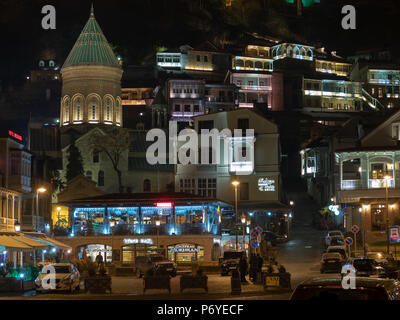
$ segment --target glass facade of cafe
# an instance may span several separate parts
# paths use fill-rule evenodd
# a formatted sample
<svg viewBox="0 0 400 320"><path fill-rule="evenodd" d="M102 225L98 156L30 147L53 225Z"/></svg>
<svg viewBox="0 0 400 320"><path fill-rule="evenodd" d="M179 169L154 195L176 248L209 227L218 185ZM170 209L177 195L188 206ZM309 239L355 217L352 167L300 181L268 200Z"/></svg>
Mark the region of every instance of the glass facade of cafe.
<svg viewBox="0 0 400 320"><path fill-rule="evenodd" d="M217 212L217 203L210 203L199 205L186 205L174 206L168 203L163 203L158 206L126 207L73 207L71 236L88 235L105 235L113 233L116 234L133 234L142 235L159 233L160 234L176 235L183 234L201 234L205 233L218 234L220 230L219 216ZM156 220L159 220L160 226L156 227Z"/></svg>
<svg viewBox="0 0 400 320"><path fill-rule="evenodd" d="M133 265L137 256L159 253L169 260L181 264L190 263L194 261L212 261L219 258L220 250L214 248L219 238L220 240L222 215L225 210L232 211L231 206L223 202L201 198L190 198L185 194L185 199L179 199L159 200L158 194L152 199L143 201L135 204L134 201L115 201L104 198L101 202L90 199L86 200L75 200L79 203L62 203L61 205L68 206L70 214L70 227L68 236L59 236L73 247L74 255L77 259L88 258L94 260L100 252L105 262L126 265ZM177 193L177 197L182 195Z"/></svg>

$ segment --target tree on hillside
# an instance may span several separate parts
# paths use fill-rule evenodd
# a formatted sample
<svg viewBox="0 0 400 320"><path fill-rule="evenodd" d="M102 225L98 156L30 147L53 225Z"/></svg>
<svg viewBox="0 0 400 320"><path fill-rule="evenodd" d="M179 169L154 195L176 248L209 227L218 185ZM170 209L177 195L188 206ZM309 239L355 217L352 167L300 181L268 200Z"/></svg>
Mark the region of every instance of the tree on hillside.
<svg viewBox="0 0 400 320"><path fill-rule="evenodd" d="M67 182L71 180L77 176L85 174L84 173L82 157L80 151L76 146L75 144L75 140L72 140L72 142L69 147L67 153L67 161L68 161L66 169L66 176Z"/></svg>
<svg viewBox="0 0 400 320"><path fill-rule="evenodd" d="M121 158L123 157L123 153L128 150L130 143L130 138L129 133L126 129L120 128L112 128L102 133L98 131L93 134L90 139L90 143L92 150L98 151L99 153L104 152L108 158L111 162L114 170L117 174L118 179L119 191L121 193L123 193L124 189L122 182L122 173L119 167Z"/></svg>

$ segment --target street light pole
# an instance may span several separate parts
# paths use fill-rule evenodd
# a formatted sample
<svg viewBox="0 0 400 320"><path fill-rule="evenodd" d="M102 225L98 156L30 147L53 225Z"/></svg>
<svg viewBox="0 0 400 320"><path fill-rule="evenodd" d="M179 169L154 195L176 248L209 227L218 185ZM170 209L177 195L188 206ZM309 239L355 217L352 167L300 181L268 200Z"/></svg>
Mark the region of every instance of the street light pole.
<svg viewBox="0 0 400 320"><path fill-rule="evenodd" d="M389 245L390 241L389 228L389 215L388 198L388 190L389 176L387 176L385 177L386 185L386 205L386 224L387 242L387 254L389 254L389 249L390 251Z"/></svg>
<svg viewBox="0 0 400 320"><path fill-rule="evenodd" d="M243 228L243 250L245 250L245 232L246 220L246 216L243 214L241 218L241 220Z"/></svg>
<svg viewBox="0 0 400 320"><path fill-rule="evenodd" d="M157 236L157 253L159 253L159 229L161 222L159 217L157 217L156 220Z"/></svg>
<svg viewBox="0 0 400 320"><path fill-rule="evenodd" d="M236 245L235 249L238 250L238 227L239 221L238 212L237 195L237 189L240 182L236 180L232 182L233 187L234 185L235 191L235 212L236 218L235 227Z"/></svg>

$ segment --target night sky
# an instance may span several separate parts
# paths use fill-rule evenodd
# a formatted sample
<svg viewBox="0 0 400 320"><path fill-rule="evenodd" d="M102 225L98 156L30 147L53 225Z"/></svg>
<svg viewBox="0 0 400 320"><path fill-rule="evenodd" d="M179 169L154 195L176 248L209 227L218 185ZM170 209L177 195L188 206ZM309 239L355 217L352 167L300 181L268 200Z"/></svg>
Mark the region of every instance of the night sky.
<svg viewBox="0 0 400 320"><path fill-rule="evenodd" d="M358 49L391 45L398 41L398 18L400 14L400 0L321 0L321 3L305 9L303 18L296 18L294 6L288 5L285 0L233 0L233 8L225 8L223 0L116 0L110 1L94 0L95 14L107 38L126 64L140 64L151 63L158 45L173 48L185 43L195 45L206 39L213 41L223 34L228 39L236 41L247 31L262 33L296 39L322 42L330 50L336 50L343 55L347 55ZM54 52L57 61L62 64L88 18L92 0L55 1L51 0L0 0L0 29L2 46L0 52L0 79L5 83L22 81L36 63L44 49L49 49ZM357 31L345 31L341 29L341 7L346 4L354 4L357 9ZM57 30L44 31L41 27L41 7L47 4L55 5L57 12Z"/></svg>

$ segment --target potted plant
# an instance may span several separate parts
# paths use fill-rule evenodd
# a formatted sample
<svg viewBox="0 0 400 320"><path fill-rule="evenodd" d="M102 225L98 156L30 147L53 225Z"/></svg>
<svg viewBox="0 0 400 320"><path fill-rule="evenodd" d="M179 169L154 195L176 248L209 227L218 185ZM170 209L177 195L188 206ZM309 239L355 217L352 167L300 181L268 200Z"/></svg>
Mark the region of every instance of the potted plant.
<svg viewBox="0 0 400 320"><path fill-rule="evenodd" d="M264 287L265 291L266 290L270 288L281 289L287 289L291 290L291 280L290 282L291 277L290 273L288 273L283 265L280 265L277 270L274 270L274 266L270 264L267 268L267 272L262 275Z"/></svg>
<svg viewBox="0 0 400 320"><path fill-rule="evenodd" d="M163 271L156 273L154 269L152 267L151 269L147 270L143 279L143 294L145 294L146 290L151 289L164 289L168 290L169 293L171 293L171 289L170 280L171 278L169 274Z"/></svg>
<svg viewBox="0 0 400 320"><path fill-rule="evenodd" d="M208 279L207 275L205 275L201 267L200 268L197 264L193 264L195 265L192 265L192 274L188 275L182 275L180 279L180 290L182 293L184 289L197 288L201 288L205 289L206 292L208 292Z"/></svg>
<svg viewBox="0 0 400 320"><path fill-rule="evenodd" d="M104 265L101 265L99 269L96 263L88 259L87 259L82 263L81 268L87 272L87 276L84 279L85 292L96 293L106 293L107 291L112 292L112 278L108 275ZM98 273L97 271L98 268Z"/></svg>

